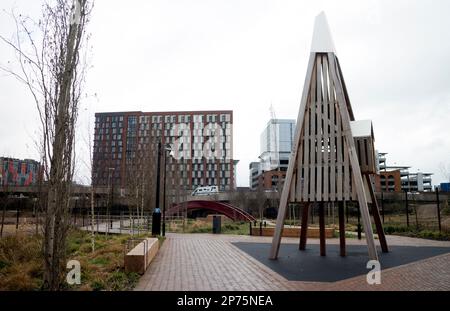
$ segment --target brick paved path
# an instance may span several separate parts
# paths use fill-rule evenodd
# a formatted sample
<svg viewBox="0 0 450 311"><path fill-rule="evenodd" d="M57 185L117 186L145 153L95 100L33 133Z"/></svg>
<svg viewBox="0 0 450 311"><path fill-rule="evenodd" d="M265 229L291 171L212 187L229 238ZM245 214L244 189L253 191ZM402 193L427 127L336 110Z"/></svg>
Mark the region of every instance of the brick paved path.
<svg viewBox="0 0 450 311"><path fill-rule="evenodd" d="M198 234L168 234L167 238L157 256L137 286L135 290L188 291L200 291L223 290L237 291L254 290L264 291L269 290L275 291L296 290L450 290L450 254L442 255L382 271L382 285L367 286L365 275L333 283L303 282L287 280L233 245L232 242L242 242L271 243L271 237L230 236L224 235ZM393 236L388 236L388 244L393 245L439 246L450 247L450 242L433 241ZM298 243L298 239L292 238L283 238L283 243ZM348 239L346 244L365 244L357 239ZM338 243L338 239L329 239L326 244ZM318 243L317 239L309 239L307 243Z"/></svg>

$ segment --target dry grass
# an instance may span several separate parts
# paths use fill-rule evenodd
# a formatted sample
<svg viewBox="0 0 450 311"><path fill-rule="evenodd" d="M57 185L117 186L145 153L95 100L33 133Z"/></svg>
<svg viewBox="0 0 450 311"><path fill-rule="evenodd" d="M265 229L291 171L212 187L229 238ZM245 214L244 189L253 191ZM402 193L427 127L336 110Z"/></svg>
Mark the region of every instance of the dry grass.
<svg viewBox="0 0 450 311"><path fill-rule="evenodd" d="M124 255L124 245L129 236L96 236L96 249L92 253L90 233L74 231L68 236L67 251L67 260L78 260L81 265L81 285L65 286L63 290L87 291L94 290L132 290L140 277L133 273L125 273L123 265ZM6 237L0 240L0 290L40 290L42 283L42 264L41 237L20 234Z"/></svg>
<svg viewBox="0 0 450 311"><path fill-rule="evenodd" d="M42 262L38 259L41 255L41 239L37 237L32 237L21 234L18 235L6 237L0 240L0 290L31 290L39 288L41 284L42 270Z"/></svg>

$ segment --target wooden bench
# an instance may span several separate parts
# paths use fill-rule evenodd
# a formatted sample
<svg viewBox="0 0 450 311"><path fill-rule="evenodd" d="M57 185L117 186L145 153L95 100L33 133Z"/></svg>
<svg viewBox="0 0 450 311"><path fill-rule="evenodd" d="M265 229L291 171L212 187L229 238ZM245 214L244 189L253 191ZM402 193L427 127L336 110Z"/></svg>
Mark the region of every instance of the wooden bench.
<svg viewBox="0 0 450 311"><path fill-rule="evenodd" d="M144 274L144 273L156 255L159 249L159 242L157 238L149 238L145 239L125 255L124 263L126 272L134 272L140 274Z"/></svg>
<svg viewBox="0 0 450 311"><path fill-rule="evenodd" d="M285 227L283 230L283 237L299 237L300 235L300 227ZM319 228L308 228L307 233L308 238L319 238L320 236L319 232ZM274 228L272 227L268 227L264 228L263 226L262 231L262 236L273 236L274 232ZM332 228L325 228L325 237L328 238L333 238L334 236L335 230ZM252 227L252 235L255 236L260 236L260 229L257 225L257 227Z"/></svg>

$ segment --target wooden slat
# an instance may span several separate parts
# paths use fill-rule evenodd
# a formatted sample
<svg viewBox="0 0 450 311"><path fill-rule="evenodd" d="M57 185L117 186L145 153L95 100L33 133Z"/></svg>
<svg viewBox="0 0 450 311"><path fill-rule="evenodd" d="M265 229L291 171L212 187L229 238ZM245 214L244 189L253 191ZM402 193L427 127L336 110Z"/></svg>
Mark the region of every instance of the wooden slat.
<svg viewBox="0 0 450 311"><path fill-rule="evenodd" d="M315 181L316 169L316 100L316 96L317 78L318 80L317 74L317 70L314 70L313 75L311 87L311 100L310 105L311 103L310 116L310 148L309 165L310 169L309 178L310 184L309 193L309 197L310 201L315 201L316 187ZM317 60L320 56L316 56L316 68L318 65Z"/></svg>
<svg viewBox="0 0 450 311"><path fill-rule="evenodd" d="M358 156L359 160L360 166L362 172L366 172L368 168L368 163L366 155L366 151L364 141L366 139L359 139L357 140L358 144L358 148L360 153L361 153L359 157Z"/></svg>
<svg viewBox="0 0 450 311"><path fill-rule="evenodd" d="M295 200L296 183L297 179L297 170L295 167L294 172L292 178L291 183L289 187L290 187L289 193L289 197L288 202L294 202ZM282 181L281 180L280 176L279 178L278 176L278 182Z"/></svg>
<svg viewBox="0 0 450 311"><path fill-rule="evenodd" d="M280 203L278 211L277 222L272 242L270 253L270 259L276 259L278 255L284 223L286 215L287 205L291 182L295 166L296 166L295 160L297 156L298 148L300 141L301 132L303 125L303 121L306 109L307 100L310 87L312 73L314 68L316 53L311 53L303 90L297 122L296 134L295 137L293 150L291 154L285 181L288 186L283 187Z"/></svg>
<svg viewBox="0 0 450 311"><path fill-rule="evenodd" d="M329 85L327 80L328 72L327 56L323 56L322 60L323 70L323 84L324 92L323 96L324 112L323 110L324 120L324 146L323 161L324 173L323 177L324 181L323 194L323 200L328 201L330 196L329 195L329 186L330 182L329 177L329 144L330 140L329 121L329 116L328 118L329 110L329 100L328 95L329 97L328 87Z"/></svg>
<svg viewBox="0 0 450 311"><path fill-rule="evenodd" d="M343 163L344 174L343 172L344 179L343 184L344 199L347 201L351 200L350 199L351 192L350 185L350 170L349 155L347 151L349 147L348 141L347 140L345 136L344 137L344 146L343 144L344 149L343 156L344 154Z"/></svg>
<svg viewBox="0 0 450 311"><path fill-rule="evenodd" d="M323 155L322 150L322 141L323 137L322 132L323 131L322 124L323 117L322 104L323 101L322 96L322 56L317 57L316 68L317 75L316 78L317 82L316 109L317 120L316 121L316 138L315 138L317 146L316 153L317 160L316 161L316 169L317 173L316 180L316 201L322 201L322 167L323 169L322 160Z"/></svg>
<svg viewBox="0 0 450 311"><path fill-rule="evenodd" d="M310 121L309 123L310 117L310 96L308 100L308 105L305 118L305 124L304 145L303 143L304 149L304 159L303 166L304 170L303 191L303 201L309 201L309 184L310 184L309 180L310 164L309 166L310 146Z"/></svg>
<svg viewBox="0 0 450 311"><path fill-rule="evenodd" d="M375 174L376 174L376 168L375 157L375 153L374 148L373 141L372 138L369 142L368 140L368 156L369 160L368 161L369 169L370 173Z"/></svg>
<svg viewBox="0 0 450 311"><path fill-rule="evenodd" d="M344 203L345 202L342 201L338 202L338 214L339 226L340 246L340 256L344 257L345 255L346 257L346 244L345 227L344 208Z"/></svg>
<svg viewBox="0 0 450 311"><path fill-rule="evenodd" d="M337 196L336 195L336 162L337 158L336 149L336 130L335 103L334 84L331 78L329 67L329 61L327 56L327 63L328 69L330 88L330 106L329 104L330 112L330 171L330 200L335 201Z"/></svg>
<svg viewBox="0 0 450 311"><path fill-rule="evenodd" d="M383 227L380 215L378 203L375 194L373 179L373 175L368 175L367 173L366 178L367 182L369 186L369 190L372 201L372 213L374 220L378 236L382 250L385 254L389 252Z"/></svg>
<svg viewBox="0 0 450 311"><path fill-rule="evenodd" d="M303 161L302 163L303 155L303 137L300 138L300 143L299 150L297 156L297 163L296 165L297 169L296 180L295 195L295 199L298 203L302 201L302 179ZM301 135L303 136L303 129Z"/></svg>
<svg viewBox="0 0 450 311"><path fill-rule="evenodd" d="M368 252L370 260L378 260L378 255L375 247L375 243L371 225L370 216L367 203L367 199L356 153L356 150L350 126L350 117L345 98L349 96L344 95L343 86L337 83L339 80L337 73L338 69L335 60L335 56L333 53L329 53L330 65L332 78L336 83L336 93L339 107L340 115L342 119L343 131L348 145L349 159L352 167L352 171L355 181L355 185L356 189L365 232L366 239L368 246Z"/></svg>
<svg viewBox="0 0 450 311"><path fill-rule="evenodd" d="M335 106L336 112L336 120L337 128L336 143L337 163L336 161L337 169L337 177L336 175L337 183L337 190L336 188L337 196L337 200L342 202L343 198L343 154L342 156L343 147L342 130L341 119L339 110L340 110L338 106L337 105ZM334 83L336 89L336 84L334 81Z"/></svg>
<svg viewBox="0 0 450 311"><path fill-rule="evenodd" d="M355 185L354 174L352 174L350 175L351 179L350 178L351 182L351 200L357 200L357 196L356 189Z"/></svg>

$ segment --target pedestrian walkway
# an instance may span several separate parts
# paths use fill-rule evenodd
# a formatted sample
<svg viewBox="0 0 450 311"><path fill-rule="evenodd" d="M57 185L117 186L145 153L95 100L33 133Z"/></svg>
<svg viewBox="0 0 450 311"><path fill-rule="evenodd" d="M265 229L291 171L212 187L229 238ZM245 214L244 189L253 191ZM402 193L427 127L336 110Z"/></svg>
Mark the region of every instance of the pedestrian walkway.
<svg viewBox="0 0 450 311"><path fill-rule="evenodd" d="M148 233L152 231L149 229L147 223L144 221L141 222L141 225L138 229L138 223L137 219L133 225L134 226L130 226L131 221L127 220L121 220L123 221L103 222L94 225L94 229L95 233L104 234L129 234L136 235L144 233ZM91 231L93 226L89 225L80 228L80 230L87 231Z"/></svg>
<svg viewBox="0 0 450 311"><path fill-rule="evenodd" d="M263 243L271 243L271 237L238 236L203 234L168 234L163 246L151 265L138 284L135 290L178 291L211 291L218 290L241 291L255 290L262 291L313 290L450 290L450 253L414 262L382 271L382 284L368 286L366 280L366 274L336 282L312 282L290 281L285 278L237 247L234 243L240 242ZM393 236L388 236L389 245L450 247L450 242L433 241ZM348 239L348 245L365 245L364 240ZM293 238L283 238L283 244L297 244L299 239ZM338 245L338 239L329 239L326 243ZM310 239L309 243L318 245L318 239Z"/></svg>

